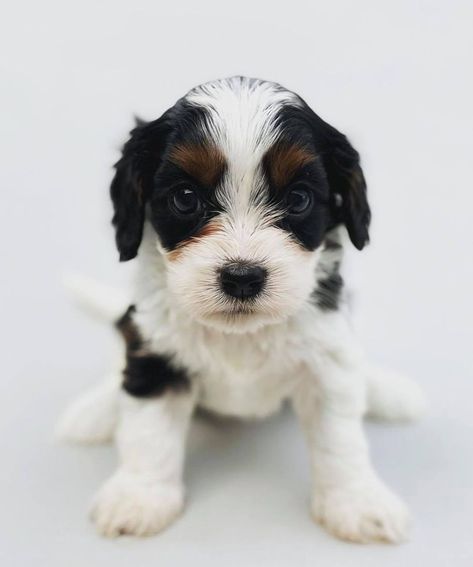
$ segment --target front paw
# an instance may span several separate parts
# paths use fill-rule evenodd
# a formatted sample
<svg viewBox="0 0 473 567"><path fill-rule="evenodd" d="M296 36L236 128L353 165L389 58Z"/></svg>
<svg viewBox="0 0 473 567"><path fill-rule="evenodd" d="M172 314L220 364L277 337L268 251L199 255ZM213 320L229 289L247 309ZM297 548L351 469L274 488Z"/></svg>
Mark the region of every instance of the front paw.
<svg viewBox="0 0 473 567"><path fill-rule="evenodd" d="M407 539L408 526L409 520L407 510L403 502L376 478L360 484L341 487L333 487L320 489L315 493L312 504L312 511L314 519L326 528L330 533L343 540L360 543L378 542L399 543Z"/></svg>
<svg viewBox="0 0 473 567"><path fill-rule="evenodd" d="M95 497L92 508L91 517L94 522L99 533L107 537L115 537L121 535L147 536L155 534L163 530L175 520L183 509L183 488L177 484L165 484L144 479L138 475L118 470L104 485Z"/></svg>

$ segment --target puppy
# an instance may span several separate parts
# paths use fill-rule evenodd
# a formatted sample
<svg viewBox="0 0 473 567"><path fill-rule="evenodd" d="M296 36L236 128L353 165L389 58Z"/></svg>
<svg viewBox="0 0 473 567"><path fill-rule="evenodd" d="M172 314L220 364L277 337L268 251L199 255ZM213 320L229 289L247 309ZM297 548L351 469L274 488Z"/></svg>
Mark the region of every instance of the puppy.
<svg viewBox="0 0 473 567"><path fill-rule="evenodd" d="M343 249L350 241L359 251L367 244L370 216L365 181L358 154L346 137L315 114L299 96L275 83L238 76L197 86L158 119L138 123L124 146L111 187L117 245L121 261L135 260L137 274L131 306L116 324L124 340L125 359L118 376L85 396L67 412L59 428L62 438L91 443L115 438L120 466L95 497L92 516L99 532L106 536L155 534L173 522L183 509L184 491L182 478L186 439L193 412L197 406L228 416L260 419L278 410L289 399L307 437L313 476L311 497L313 518L338 538L358 542L380 541L397 542L405 539L408 521L405 505L380 481L371 464L361 420L366 412L379 418L406 419L416 417L424 405L418 388L406 379L370 367L354 338L343 312L343 281L340 275Z"/></svg>

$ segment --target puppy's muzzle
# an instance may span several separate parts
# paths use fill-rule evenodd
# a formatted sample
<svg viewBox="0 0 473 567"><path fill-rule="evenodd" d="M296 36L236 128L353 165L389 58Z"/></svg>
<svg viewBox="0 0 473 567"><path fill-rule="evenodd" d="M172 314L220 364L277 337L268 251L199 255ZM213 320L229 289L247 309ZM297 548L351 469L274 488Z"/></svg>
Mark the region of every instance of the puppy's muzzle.
<svg viewBox="0 0 473 567"><path fill-rule="evenodd" d="M220 274L220 283L223 291L228 296L242 300L250 299L257 296L263 289L266 279L267 273L265 269L258 265L242 262L236 262L227 265L222 268Z"/></svg>

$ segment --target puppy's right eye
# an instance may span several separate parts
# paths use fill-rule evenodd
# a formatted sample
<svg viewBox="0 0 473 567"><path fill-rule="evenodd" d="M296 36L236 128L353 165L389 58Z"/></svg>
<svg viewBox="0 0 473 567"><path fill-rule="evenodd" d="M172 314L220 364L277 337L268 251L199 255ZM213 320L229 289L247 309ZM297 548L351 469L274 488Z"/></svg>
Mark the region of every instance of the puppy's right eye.
<svg viewBox="0 0 473 567"><path fill-rule="evenodd" d="M184 216L197 214L201 207L201 202L196 192L192 188L186 187L181 187L172 192L169 199L169 204L172 210L179 215Z"/></svg>

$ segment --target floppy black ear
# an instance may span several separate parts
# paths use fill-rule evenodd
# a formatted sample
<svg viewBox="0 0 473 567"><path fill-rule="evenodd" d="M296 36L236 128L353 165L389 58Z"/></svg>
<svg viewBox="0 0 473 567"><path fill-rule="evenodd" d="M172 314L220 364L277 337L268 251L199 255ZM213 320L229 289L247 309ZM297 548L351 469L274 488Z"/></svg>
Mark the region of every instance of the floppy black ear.
<svg viewBox="0 0 473 567"><path fill-rule="evenodd" d="M326 140L327 144L324 154L324 163L332 196L332 200L336 219L345 224L352 243L360 251L369 241L369 229L371 214L367 198L367 191L365 179L359 161L359 154L352 146L344 135L331 127Z"/></svg>
<svg viewBox="0 0 473 567"><path fill-rule="evenodd" d="M169 129L169 124L165 114L158 120L146 123L136 119L136 126L130 133L130 137L123 147L122 156L115 166L116 172L111 184L110 193L114 208L112 222L116 232L116 242L120 257L120 261L126 261L134 258L137 254L142 238L145 213L145 206L151 191L154 174L159 165Z"/></svg>

